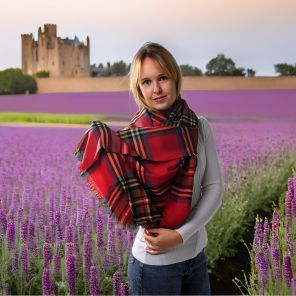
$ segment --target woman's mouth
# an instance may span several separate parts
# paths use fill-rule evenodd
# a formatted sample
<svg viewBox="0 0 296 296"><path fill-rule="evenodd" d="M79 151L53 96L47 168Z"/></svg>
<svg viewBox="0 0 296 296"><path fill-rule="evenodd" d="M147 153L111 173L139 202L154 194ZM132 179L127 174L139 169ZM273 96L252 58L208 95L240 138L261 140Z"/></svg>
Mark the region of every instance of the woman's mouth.
<svg viewBox="0 0 296 296"><path fill-rule="evenodd" d="M166 96L159 96L161 97L157 97L152 100L156 101L160 101L164 99L165 99Z"/></svg>

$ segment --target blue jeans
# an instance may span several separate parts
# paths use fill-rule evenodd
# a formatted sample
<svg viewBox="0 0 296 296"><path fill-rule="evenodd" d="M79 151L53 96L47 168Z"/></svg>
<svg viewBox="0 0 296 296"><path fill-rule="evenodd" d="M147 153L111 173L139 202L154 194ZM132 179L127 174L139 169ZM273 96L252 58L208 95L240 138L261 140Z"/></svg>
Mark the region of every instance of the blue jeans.
<svg viewBox="0 0 296 296"><path fill-rule="evenodd" d="M164 265L150 265L141 263L131 255L129 260L128 269L128 278L130 293L132 295L210 295L210 286L207 267L207 257L202 250L195 258L174 264Z"/></svg>

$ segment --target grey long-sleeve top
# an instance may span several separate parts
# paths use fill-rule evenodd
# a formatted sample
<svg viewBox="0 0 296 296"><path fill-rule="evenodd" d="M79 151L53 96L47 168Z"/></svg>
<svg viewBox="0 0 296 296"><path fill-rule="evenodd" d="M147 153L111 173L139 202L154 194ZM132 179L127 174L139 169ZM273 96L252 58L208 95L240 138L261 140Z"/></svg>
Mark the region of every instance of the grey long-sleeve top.
<svg viewBox="0 0 296 296"><path fill-rule="evenodd" d="M209 221L220 206L222 202L223 190L223 181L219 162L211 128L206 118L199 116L199 130L197 151L198 163L194 178L193 192L191 206L191 211L189 216L182 226L177 229L183 239L183 243L161 254L155 255L148 254L146 251L146 245L143 234L143 227L139 227L138 231L133 244L132 251L133 256L140 261L146 264L155 265L166 265L184 261L193 258L207 246L207 235L205 226Z"/></svg>

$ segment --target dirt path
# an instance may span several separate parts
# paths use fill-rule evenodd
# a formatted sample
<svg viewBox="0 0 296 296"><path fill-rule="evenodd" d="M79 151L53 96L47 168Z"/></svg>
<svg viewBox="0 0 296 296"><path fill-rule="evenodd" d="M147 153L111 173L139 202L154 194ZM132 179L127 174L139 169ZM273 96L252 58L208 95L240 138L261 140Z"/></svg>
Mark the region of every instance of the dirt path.
<svg viewBox="0 0 296 296"><path fill-rule="evenodd" d="M14 127L32 127L61 128L87 128L91 125L89 124L79 124L51 123L43 123L23 122L0 122L0 128L1 126ZM128 125L128 121L104 121L107 125L112 126L120 127L124 127Z"/></svg>

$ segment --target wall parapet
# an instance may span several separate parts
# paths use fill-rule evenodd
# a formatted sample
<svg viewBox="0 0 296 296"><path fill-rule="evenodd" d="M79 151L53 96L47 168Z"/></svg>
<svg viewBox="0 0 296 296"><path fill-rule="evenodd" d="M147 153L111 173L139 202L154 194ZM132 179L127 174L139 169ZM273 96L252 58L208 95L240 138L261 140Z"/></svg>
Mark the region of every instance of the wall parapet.
<svg viewBox="0 0 296 296"><path fill-rule="evenodd" d="M254 90L283 89L296 89L296 76L284 77L207 77L184 77L182 89L185 90ZM88 77L72 78L41 78L37 79L38 87L38 93L71 92L100 92L123 91L128 91L128 77L124 76L125 77L100 77L92 78Z"/></svg>

